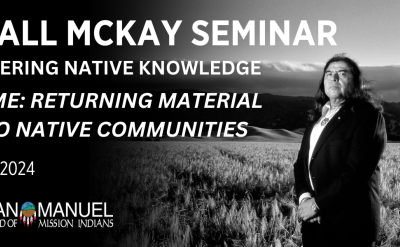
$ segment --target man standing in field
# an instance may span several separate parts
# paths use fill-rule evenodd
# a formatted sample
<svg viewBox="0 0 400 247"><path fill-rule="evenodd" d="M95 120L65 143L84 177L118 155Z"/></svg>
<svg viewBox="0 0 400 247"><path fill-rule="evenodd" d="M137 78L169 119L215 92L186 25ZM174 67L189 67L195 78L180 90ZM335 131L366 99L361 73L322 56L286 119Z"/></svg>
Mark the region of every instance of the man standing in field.
<svg viewBox="0 0 400 247"><path fill-rule="evenodd" d="M315 109L311 116L312 124L305 131L298 157L294 165L295 188L299 201L299 219L303 221L301 228L304 247L317 246L371 246L377 237L380 225L380 207L379 184L380 171L378 164L387 142L385 122L382 113L383 109L379 101L375 99L370 83L362 77L362 73L356 62L343 55L336 55L326 63L323 75L319 85L315 100Z"/></svg>

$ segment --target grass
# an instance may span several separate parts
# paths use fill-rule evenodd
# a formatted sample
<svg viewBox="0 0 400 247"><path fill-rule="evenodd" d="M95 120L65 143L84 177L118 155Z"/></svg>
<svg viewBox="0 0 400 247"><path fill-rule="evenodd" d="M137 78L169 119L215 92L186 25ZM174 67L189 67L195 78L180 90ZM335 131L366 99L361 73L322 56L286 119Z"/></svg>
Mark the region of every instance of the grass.
<svg viewBox="0 0 400 247"><path fill-rule="evenodd" d="M301 225L297 218L297 209L295 203L293 168L300 144L274 143L156 143L99 142L93 144L91 157L91 182L93 186L94 201L106 201L114 214L114 227L110 229L101 229L96 232L94 239L97 245L110 246L291 246L302 246L300 229ZM381 172L381 228L378 246L400 246L400 166L400 144L389 144L380 162Z"/></svg>

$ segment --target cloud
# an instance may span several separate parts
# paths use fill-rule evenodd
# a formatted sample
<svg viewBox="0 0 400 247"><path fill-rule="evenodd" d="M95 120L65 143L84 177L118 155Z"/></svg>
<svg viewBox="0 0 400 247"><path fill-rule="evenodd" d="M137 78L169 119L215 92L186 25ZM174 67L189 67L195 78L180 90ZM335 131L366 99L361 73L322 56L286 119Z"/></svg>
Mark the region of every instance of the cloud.
<svg viewBox="0 0 400 247"><path fill-rule="evenodd" d="M383 67L390 67L388 68L392 67L397 68L395 67L400 67L400 64L394 64L392 65L359 65L362 67L367 68L371 68L378 67L376 68Z"/></svg>
<svg viewBox="0 0 400 247"><path fill-rule="evenodd" d="M279 72L314 72L319 71L323 68L324 64L322 63L305 63L286 61L276 62L262 61L262 64L264 67L274 69Z"/></svg>

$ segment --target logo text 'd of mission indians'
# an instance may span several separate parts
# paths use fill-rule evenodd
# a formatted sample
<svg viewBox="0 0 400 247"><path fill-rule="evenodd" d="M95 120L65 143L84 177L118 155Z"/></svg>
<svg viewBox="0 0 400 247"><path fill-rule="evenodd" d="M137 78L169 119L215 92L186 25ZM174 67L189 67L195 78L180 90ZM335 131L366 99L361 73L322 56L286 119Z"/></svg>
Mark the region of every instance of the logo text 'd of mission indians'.
<svg viewBox="0 0 400 247"><path fill-rule="evenodd" d="M18 227L31 228L31 227L42 228L109 228L113 227L113 215L107 211L107 204L103 202L91 202L83 203L79 202L71 203L45 203L37 202L37 208L33 202L24 202L20 208L18 202L12 203L6 202L8 203L0 203L0 228L14 228Z"/></svg>

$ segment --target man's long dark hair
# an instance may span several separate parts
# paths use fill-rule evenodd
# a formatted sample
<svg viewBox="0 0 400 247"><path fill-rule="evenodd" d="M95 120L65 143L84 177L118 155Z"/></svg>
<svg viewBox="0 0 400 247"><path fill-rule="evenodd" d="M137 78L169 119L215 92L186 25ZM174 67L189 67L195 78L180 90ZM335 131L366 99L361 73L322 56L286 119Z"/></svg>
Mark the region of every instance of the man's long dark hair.
<svg viewBox="0 0 400 247"><path fill-rule="evenodd" d="M313 122L317 121L321 116L322 107L329 101L329 97L325 93L324 82L325 74L326 70L331 63L340 61L345 62L348 66L353 77L353 89L348 91L348 95L345 95L346 101L359 102L364 102L369 104L373 106L378 112L383 112L383 107L381 103L381 98L377 94L373 87L372 81L367 80L363 77L363 73L356 62L348 57L344 54L337 54L329 59L326 64L324 68L322 77L319 84L318 90L315 96L315 107L310 113L310 121Z"/></svg>

